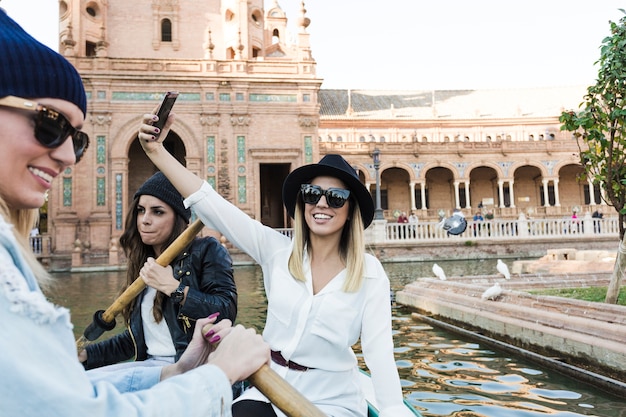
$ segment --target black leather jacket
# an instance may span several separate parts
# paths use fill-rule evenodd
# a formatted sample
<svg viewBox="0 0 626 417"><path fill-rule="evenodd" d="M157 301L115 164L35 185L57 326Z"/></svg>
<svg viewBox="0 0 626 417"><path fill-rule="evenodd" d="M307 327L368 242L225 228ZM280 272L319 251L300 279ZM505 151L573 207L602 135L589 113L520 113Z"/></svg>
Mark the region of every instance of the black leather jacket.
<svg viewBox="0 0 626 417"><path fill-rule="evenodd" d="M215 312L220 312L218 320L227 318L235 322L237 310L237 293L233 275L232 260L227 250L214 237L196 238L188 248L171 263L175 278L189 286L185 301L182 306L171 301L169 297L164 298L163 313L176 349L176 360L178 360L191 340L196 319L206 317ZM145 293L145 289L135 300L128 328L118 335L86 347L88 359L83 364L87 370L132 359L142 361L147 359L147 348L144 336L140 305Z"/></svg>

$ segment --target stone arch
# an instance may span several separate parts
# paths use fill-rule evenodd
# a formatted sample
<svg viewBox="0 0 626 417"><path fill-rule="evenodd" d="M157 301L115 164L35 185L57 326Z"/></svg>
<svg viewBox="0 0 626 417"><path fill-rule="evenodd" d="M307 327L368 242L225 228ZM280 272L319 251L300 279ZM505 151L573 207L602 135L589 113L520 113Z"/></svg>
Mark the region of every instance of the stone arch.
<svg viewBox="0 0 626 417"><path fill-rule="evenodd" d="M514 185L513 189L514 191L515 205L520 209L525 211L529 208L542 206L544 197L543 190L543 180L545 177L545 170L542 170L541 167L535 164L521 164L513 170ZM507 202L507 195L505 195L505 205Z"/></svg>
<svg viewBox="0 0 626 417"><path fill-rule="evenodd" d="M385 191L387 205L382 207L390 210L390 214L396 217L394 213L403 212L409 213L411 209L409 202L411 199L410 191L411 193L410 184L411 178L410 171L401 166L393 165L388 167L381 171L381 192Z"/></svg>
<svg viewBox="0 0 626 417"><path fill-rule="evenodd" d="M580 175L584 173L584 169L580 164L574 163L565 164L558 169L557 173L559 180L559 193L561 205L565 207L570 206L581 206L588 203L590 201L589 194L589 185L586 179L580 179Z"/></svg>
<svg viewBox="0 0 626 417"><path fill-rule="evenodd" d="M426 205L429 209L433 209L437 211L442 209L445 211L451 212L456 206L454 190L454 186L455 172L453 168L448 166L441 166L447 164L442 164L425 169L426 193Z"/></svg>
<svg viewBox="0 0 626 417"><path fill-rule="evenodd" d="M424 167L422 168L421 172L423 172L423 177L426 178L428 171L434 168L444 168L452 172L453 179L460 180L460 174L457 167L452 164L447 162L438 161L434 162L426 163Z"/></svg>
<svg viewBox="0 0 626 417"><path fill-rule="evenodd" d="M470 206L477 209L481 204L488 207L491 206L495 206L499 203L498 188L498 180L501 176L501 172L499 172L494 164L485 164L472 167L469 172L470 194Z"/></svg>
<svg viewBox="0 0 626 417"><path fill-rule="evenodd" d="M134 194L139 187L156 169L142 150L137 138L138 128L143 116L136 116L129 119L119 130L111 146L109 153L111 169L124 174L122 188L124 202L121 215L125 218L127 207L130 203ZM196 160L202 156L198 142L187 124L179 117L173 129L169 132L164 145L182 165L187 165L190 159Z"/></svg>
<svg viewBox="0 0 626 417"><path fill-rule="evenodd" d="M142 116L135 116L128 120L119 130L117 135L110 148L109 154L112 159L126 158L132 143L137 140L138 127L142 120ZM184 120L179 114L176 120L175 125L171 133L175 133L182 141L187 151L187 155L200 155L201 153L196 136L190 126Z"/></svg>
<svg viewBox="0 0 626 417"><path fill-rule="evenodd" d="M543 164L532 161L525 160L527 161L520 161L512 164L509 171L510 178L514 178L516 170L522 167L529 166L537 168L540 172L542 177L546 178L551 177L550 173L548 172L547 167Z"/></svg>

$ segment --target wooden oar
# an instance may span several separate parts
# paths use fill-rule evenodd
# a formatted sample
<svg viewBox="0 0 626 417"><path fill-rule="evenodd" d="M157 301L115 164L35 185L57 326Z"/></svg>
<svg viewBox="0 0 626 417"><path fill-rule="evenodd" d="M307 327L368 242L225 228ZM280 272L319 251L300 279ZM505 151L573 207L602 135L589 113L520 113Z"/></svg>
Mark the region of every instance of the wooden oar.
<svg viewBox="0 0 626 417"><path fill-rule="evenodd" d="M248 380L275 405L289 417L327 417L320 410L281 377L267 365L263 365L260 369L251 375Z"/></svg>
<svg viewBox="0 0 626 417"><path fill-rule="evenodd" d="M107 330L111 330L115 325L115 317L144 289L146 285L142 279L138 277L111 305L107 310L96 312L93 322L86 328L82 336L76 341L77 351L79 352L85 348L90 342L95 340ZM184 230L156 260L159 265L166 266L170 264L183 249L189 245L204 226L199 218Z"/></svg>
<svg viewBox="0 0 626 417"><path fill-rule="evenodd" d="M267 365L264 365L248 378L251 383L282 411L289 417L327 417L322 412ZM145 288L145 284L141 278L137 278L112 304L107 310L94 316L94 321L99 323L91 323L76 343L79 352L92 341L97 339L112 322L115 326L115 318L123 309L129 303ZM159 265L167 267L174 259L194 238L205 225L198 219L187 228L156 260Z"/></svg>
<svg viewBox="0 0 626 417"><path fill-rule="evenodd" d="M253 385L271 401L275 405L289 417L327 417L319 409L281 377L266 364L248 377L248 381ZM202 334L206 334L211 328L213 324L207 324L202 329Z"/></svg>

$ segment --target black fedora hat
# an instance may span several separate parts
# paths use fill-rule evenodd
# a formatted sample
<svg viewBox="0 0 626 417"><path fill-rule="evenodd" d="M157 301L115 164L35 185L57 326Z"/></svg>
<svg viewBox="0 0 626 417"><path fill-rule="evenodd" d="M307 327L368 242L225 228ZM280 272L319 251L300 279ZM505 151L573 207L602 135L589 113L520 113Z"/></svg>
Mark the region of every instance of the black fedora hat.
<svg viewBox="0 0 626 417"><path fill-rule="evenodd" d="M290 217L294 218L295 209L297 196L300 191L301 184L309 183L313 178L321 176L329 176L337 178L345 183L358 203L365 229L371 224L374 214L374 204L370 193L360 180L355 170L342 156L335 154L330 154L323 157L319 163L306 165L300 167L291 172L286 178L283 184L282 194L283 202Z"/></svg>

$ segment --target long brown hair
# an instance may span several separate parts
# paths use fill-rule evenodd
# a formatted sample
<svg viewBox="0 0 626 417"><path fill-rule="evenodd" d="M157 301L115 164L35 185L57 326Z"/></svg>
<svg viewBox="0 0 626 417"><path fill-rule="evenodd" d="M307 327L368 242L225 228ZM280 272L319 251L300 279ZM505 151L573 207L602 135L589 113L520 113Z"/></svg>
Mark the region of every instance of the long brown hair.
<svg viewBox="0 0 626 417"><path fill-rule="evenodd" d="M125 287L121 290L120 294L128 288L136 279L140 279L139 274L140 270L146 262L148 257L155 257L155 253L151 245L147 245L143 243L137 226L138 208L140 196L137 196L133 201L126 215L125 229L119 240L128 261ZM186 228L189 223L172 209L176 216L172 231L165 243L163 247L168 247ZM153 310L153 315L157 324L163 319L162 309L162 304L165 299L165 295L158 291L154 301ZM128 304L121 312L127 325L135 304L134 299L133 302Z"/></svg>

